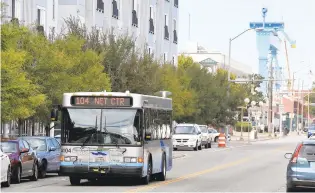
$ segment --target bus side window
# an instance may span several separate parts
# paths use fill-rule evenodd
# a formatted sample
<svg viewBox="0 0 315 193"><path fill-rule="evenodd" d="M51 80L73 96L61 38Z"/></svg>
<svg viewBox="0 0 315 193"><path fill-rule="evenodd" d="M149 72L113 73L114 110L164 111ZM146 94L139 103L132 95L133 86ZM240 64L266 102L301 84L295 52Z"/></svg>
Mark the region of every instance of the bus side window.
<svg viewBox="0 0 315 193"><path fill-rule="evenodd" d="M144 130L145 129L143 133L144 137L147 134L151 134L151 138L152 136L152 128L151 119L150 110L149 108L145 108L144 111L144 118L145 126ZM151 139L152 141L152 138Z"/></svg>

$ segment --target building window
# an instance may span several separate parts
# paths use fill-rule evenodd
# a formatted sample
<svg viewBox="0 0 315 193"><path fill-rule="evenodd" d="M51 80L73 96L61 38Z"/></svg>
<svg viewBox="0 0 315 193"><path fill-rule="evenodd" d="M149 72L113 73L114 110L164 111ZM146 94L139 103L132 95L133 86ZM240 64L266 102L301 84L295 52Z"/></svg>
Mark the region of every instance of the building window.
<svg viewBox="0 0 315 193"><path fill-rule="evenodd" d="M172 64L175 65L175 56L173 56L172 59Z"/></svg>
<svg viewBox="0 0 315 193"><path fill-rule="evenodd" d="M12 19L15 18L15 13L16 5L15 7L16 3L15 5L16 0L12 0Z"/></svg>
<svg viewBox="0 0 315 193"><path fill-rule="evenodd" d="M138 27L138 16L137 18L138 10L138 0L132 0L132 26L137 27Z"/></svg>
<svg viewBox="0 0 315 193"><path fill-rule="evenodd" d="M149 26L149 33L154 34L154 11L152 6L150 6L150 11Z"/></svg>
<svg viewBox="0 0 315 193"><path fill-rule="evenodd" d="M44 8L38 7L37 8L37 28L38 32L43 33L44 33L46 20L46 10Z"/></svg>
<svg viewBox="0 0 315 193"><path fill-rule="evenodd" d="M177 9L178 7L178 0L174 0L174 5Z"/></svg>
<svg viewBox="0 0 315 193"><path fill-rule="evenodd" d="M173 33L173 43L177 44L178 40L177 33L177 29L176 31L177 27L176 29L177 24L176 19L173 19L173 30L174 28Z"/></svg>
<svg viewBox="0 0 315 193"><path fill-rule="evenodd" d="M104 13L104 4L103 0L97 0L97 9L96 10L100 12Z"/></svg>
<svg viewBox="0 0 315 193"><path fill-rule="evenodd" d="M112 0L112 17L118 19L119 19L119 13L117 0ZM104 8L103 9L104 11Z"/></svg>
<svg viewBox="0 0 315 193"><path fill-rule="evenodd" d="M37 25L40 26L41 24L41 10L39 9L37 9Z"/></svg>
<svg viewBox="0 0 315 193"><path fill-rule="evenodd" d="M148 48L148 54L151 55L151 48Z"/></svg>
<svg viewBox="0 0 315 193"><path fill-rule="evenodd" d="M169 36L168 23L168 18L167 14L165 14L164 21L164 39L169 40Z"/></svg>
<svg viewBox="0 0 315 193"><path fill-rule="evenodd" d="M55 0L53 0L53 5L52 9L54 10L52 10L53 14L53 19L55 19Z"/></svg>

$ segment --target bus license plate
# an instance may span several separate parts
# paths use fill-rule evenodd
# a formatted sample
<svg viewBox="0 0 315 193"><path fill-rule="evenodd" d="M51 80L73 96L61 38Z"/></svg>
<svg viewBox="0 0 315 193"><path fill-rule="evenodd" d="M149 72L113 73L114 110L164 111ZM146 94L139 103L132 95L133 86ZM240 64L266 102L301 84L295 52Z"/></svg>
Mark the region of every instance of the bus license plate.
<svg viewBox="0 0 315 193"><path fill-rule="evenodd" d="M96 160L96 162L104 162L105 161L103 157L97 157Z"/></svg>

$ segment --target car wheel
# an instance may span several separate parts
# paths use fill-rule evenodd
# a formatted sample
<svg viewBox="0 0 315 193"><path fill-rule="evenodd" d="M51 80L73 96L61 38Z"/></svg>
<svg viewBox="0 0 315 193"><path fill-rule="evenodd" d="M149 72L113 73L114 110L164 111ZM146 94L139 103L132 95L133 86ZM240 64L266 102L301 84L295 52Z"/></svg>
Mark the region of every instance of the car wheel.
<svg viewBox="0 0 315 193"><path fill-rule="evenodd" d="M206 150L208 147L208 141L207 141L204 146Z"/></svg>
<svg viewBox="0 0 315 193"><path fill-rule="evenodd" d="M218 141L218 137L215 137L214 142L217 142Z"/></svg>
<svg viewBox="0 0 315 193"><path fill-rule="evenodd" d="M38 169L38 165L39 164L35 163L33 165L33 175L29 178L33 181L37 181L38 179L39 172Z"/></svg>
<svg viewBox="0 0 315 193"><path fill-rule="evenodd" d="M6 187L10 187L11 183L11 166L8 166L7 175L7 181L2 183L1 182L1 186Z"/></svg>
<svg viewBox="0 0 315 193"><path fill-rule="evenodd" d="M202 145L201 143L199 147L198 145L198 150L202 150Z"/></svg>
<svg viewBox="0 0 315 193"><path fill-rule="evenodd" d="M143 177L142 180L142 184L146 185L150 183L151 179L152 171L152 163L151 159L149 159L147 169L147 176Z"/></svg>
<svg viewBox="0 0 315 193"><path fill-rule="evenodd" d="M166 177L166 158L165 154L163 154L162 161L162 170L161 172L157 174L157 180L161 181L165 181Z"/></svg>
<svg viewBox="0 0 315 193"><path fill-rule="evenodd" d="M173 151L177 151L177 148L173 148Z"/></svg>
<svg viewBox="0 0 315 193"><path fill-rule="evenodd" d="M209 148L212 148L211 140L208 145Z"/></svg>
<svg viewBox="0 0 315 193"><path fill-rule="evenodd" d="M194 147L194 151L198 151L198 140L196 143L196 146Z"/></svg>
<svg viewBox="0 0 315 193"><path fill-rule="evenodd" d="M70 184L74 186L79 185L80 185L81 179L76 177L69 177L70 181Z"/></svg>
<svg viewBox="0 0 315 193"><path fill-rule="evenodd" d="M40 168L40 172L39 170L40 174L40 176L39 174L40 178L45 178L46 177L47 169L47 161L45 160L44 159Z"/></svg>
<svg viewBox="0 0 315 193"><path fill-rule="evenodd" d="M296 188L292 186L287 184L286 188L286 192L296 192Z"/></svg>
<svg viewBox="0 0 315 193"><path fill-rule="evenodd" d="M21 169L22 169L20 165L18 165L15 169L15 173L13 177L15 183L19 184L20 182L21 184Z"/></svg>

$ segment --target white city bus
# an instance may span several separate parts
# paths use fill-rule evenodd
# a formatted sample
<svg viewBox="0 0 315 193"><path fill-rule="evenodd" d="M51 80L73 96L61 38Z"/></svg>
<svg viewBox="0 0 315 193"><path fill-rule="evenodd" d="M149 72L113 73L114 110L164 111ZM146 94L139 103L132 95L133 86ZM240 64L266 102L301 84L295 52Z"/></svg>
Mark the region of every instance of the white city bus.
<svg viewBox="0 0 315 193"><path fill-rule="evenodd" d="M94 180L98 179L116 177L123 177L138 178L144 184L148 184L153 176L159 180L164 181L166 177L166 171L170 171L172 167L172 154L173 148L171 127L172 129L172 99L163 97L134 94L127 92L90 92L68 93L63 93L63 103L52 109L51 116L51 121L57 121L59 112L61 112L60 120L61 124L61 154L60 175L69 176L71 185L78 185L82 179Z"/></svg>

